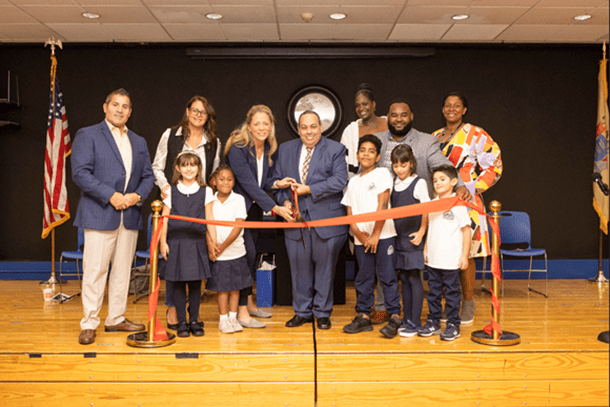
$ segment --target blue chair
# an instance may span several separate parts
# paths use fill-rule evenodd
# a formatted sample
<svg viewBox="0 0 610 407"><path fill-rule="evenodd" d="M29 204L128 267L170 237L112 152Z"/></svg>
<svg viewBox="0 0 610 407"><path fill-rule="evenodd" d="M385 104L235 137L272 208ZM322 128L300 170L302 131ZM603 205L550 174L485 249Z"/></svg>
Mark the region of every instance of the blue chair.
<svg viewBox="0 0 610 407"><path fill-rule="evenodd" d="M548 284L547 261L547 255L545 249L535 249L531 247L531 232L530 219L527 213L523 212L499 211L500 218L499 223L501 243L500 249L502 277L502 296L504 296L504 280L503 276L504 272L528 272L528 289L545 296L548 299ZM510 257L523 258L530 258L529 269L505 269L504 264L504 256ZM543 293L530 287L531 275L532 272L540 272L545 273L545 292ZM537 256L544 256L544 269L532 269L533 258ZM509 244L517 246L517 248L510 250L501 248Z"/></svg>
<svg viewBox="0 0 610 407"><path fill-rule="evenodd" d="M145 266L149 265L150 259L150 244L152 236L152 215L148 217L147 232L147 250L143 251L135 251L134 266L130 281L130 286L134 286L134 293L135 297L132 303L136 303L141 298L149 294L149 285L150 273L148 267L145 267L145 273L138 270L135 266L137 259L145 259ZM159 253L159 259L163 258Z"/></svg>
<svg viewBox="0 0 610 407"><path fill-rule="evenodd" d="M80 291L76 294L64 300L64 298L61 293L63 293L62 288L63 275L65 274L63 271L63 266L64 258L74 260L76 261L76 275L78 280L81 281L81 273L79 267L79 260L82 262L83 258L84 234L84 228L79 227L77 237L77 251L63 251L60 256L60 267L59 274L60 292L60 302L65 302L74 297L80 295ZM69 275L74 275L73 271L66 274Z"/></svg>

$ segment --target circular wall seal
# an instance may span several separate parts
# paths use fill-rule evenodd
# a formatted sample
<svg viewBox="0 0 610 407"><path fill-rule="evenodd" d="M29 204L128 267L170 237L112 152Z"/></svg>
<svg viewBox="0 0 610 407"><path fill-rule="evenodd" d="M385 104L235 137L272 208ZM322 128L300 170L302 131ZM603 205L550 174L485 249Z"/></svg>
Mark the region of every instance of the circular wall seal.
<svg viewBox="0 0 610 407"><path fill-rule="evenodd" d="M322 124L322 135L332 139L339 133L338 131L343 121L344 111L342 104L337 94L327 87L320 85L308 85L294 92L288 103L286 112L287 116L288 127L295 137L298 137L298 120L300 116L304 111L309 110L315 111L320 117Z"/></svg>

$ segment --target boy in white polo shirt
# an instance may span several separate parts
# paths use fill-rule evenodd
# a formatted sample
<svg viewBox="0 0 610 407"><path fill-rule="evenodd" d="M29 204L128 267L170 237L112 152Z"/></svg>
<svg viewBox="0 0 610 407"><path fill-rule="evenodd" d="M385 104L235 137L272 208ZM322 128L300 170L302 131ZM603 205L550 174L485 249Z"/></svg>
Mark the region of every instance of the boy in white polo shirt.
<svg viewBox="0 0 610 407"><path fill-rule="evenodd" d="M446 302L447 323L445 331L440 335L440 339L450 341L460 337L460 322L459 315L461 300L460 269L464 270L468 267L471 236L470 221L467 208L463 206L456 206L447 211L430 213L426 243L424 247L424 257L429 276L428 281L429 289L427 298L429 310L428 321L418 332L419 336L427 337L441 333L440 320L442 313L442 304L443 288ZM450 165L444 165L434 169L432 178L434 189L438 196L434 199L441 199L454 196L454 188L458 181L458 174L456 168Z"/></svg>
<svg viewBox="0 0 610 407"><path fill-rule="evenodd" d="M355 333L373 330L370 318L371 309L374 303L375 270L383 287L387 312L392 316L390 322L379 331L388 338L395 337L402 323L400 316L401 311L400 298L395 270L395 261L394 257L396 232L392 220L352 223L350 227L354 235L355 253L359 267L359 271L355 279L357 298L356 310L358 314L351 323L343 328L346 333ZM357 158L362 170L359 174L351 178L341 204L346 205L348 215L355 215L387 209L393 182L390 172L385 168L375 168L380 158L381 141L375 136L368 134L359 139Z"/></svg>

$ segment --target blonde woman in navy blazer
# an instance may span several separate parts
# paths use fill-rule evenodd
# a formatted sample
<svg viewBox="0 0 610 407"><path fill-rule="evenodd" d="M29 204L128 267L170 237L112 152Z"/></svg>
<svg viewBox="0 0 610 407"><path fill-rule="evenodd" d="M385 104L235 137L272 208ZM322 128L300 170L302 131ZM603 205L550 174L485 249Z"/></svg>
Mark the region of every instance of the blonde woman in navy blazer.
<svg viewBox="0 0 610 407"><path fill-rule="evenodd" d="M255 105L248 111L246 121L237 129L233 132L228 140L224 151L227 163L232 169L235 175L235 182L234 191L242 195L245 199L248 212L247 221L260 221L264 212L272 211L288 220L292 220L288 209L278 205L265 191L270 191L273 181L272 175L277 155L277 141L275 135L275 126L274 117L270 109L264 105ZM266 325L250 317L269 318L271 314L258 309L252 300L252 286L240 291L238 320L242 326L249 328L262 328ZM256 271L256 242L258 235L257 230L245 229L244 238L247 251L249 265L252 273Z"/></svg>

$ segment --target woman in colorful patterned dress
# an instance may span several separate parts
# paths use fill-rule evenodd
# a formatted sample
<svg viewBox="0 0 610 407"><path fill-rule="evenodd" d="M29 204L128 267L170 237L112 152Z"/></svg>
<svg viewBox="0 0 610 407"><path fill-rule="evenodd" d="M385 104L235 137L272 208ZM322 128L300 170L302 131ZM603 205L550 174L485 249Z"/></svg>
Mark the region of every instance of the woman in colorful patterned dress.
<svg viewBox="0 0 610 407"><path fill-rule="evenodd" d="M481 194L496 183L500 179L502 172L501 150L496 142L481 128L468 123L464 123L463 118L466 114L468 106L466 98L458 92L452 92L444 98L442 110L447 125L432 134L439 138L441 151L455 166L470 192L475 198L475 204L484 210L484 206ZM469 214L472 220L473 238L473 248L468 269L461 273L461 281L463 297L460 318L462 324L468 324L473 322L476 308L473 295L476 271L474 257L484 257L490 255L489 234L486 220L475 211L471 210Z"/></svg>

